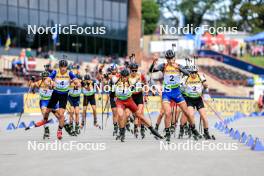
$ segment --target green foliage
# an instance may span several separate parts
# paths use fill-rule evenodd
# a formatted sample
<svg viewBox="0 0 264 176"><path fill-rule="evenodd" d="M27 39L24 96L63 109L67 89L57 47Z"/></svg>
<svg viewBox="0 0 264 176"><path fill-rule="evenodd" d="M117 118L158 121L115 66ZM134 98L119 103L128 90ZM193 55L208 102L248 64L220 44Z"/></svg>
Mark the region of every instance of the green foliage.
<svg viewBox="0 0 264 176"><path fill-rule="evenodd" d="M158 21L160 16L159 5L153 0L143 0L142 3L142 17L144 25L144 34L153 34L157 26Z"/></svg>

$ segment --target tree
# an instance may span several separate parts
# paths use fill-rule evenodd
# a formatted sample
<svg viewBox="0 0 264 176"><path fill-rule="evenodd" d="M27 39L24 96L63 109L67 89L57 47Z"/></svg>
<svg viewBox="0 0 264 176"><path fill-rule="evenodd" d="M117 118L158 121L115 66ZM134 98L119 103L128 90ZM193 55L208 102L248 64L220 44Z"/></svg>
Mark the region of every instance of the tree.
<svg viewBox="0 0 264 176"><path fill-rule="evenodd" d="M243 3L239 11L242 18L243 24L245 27L247 31L254 32L254 33L263 31L264 27L264 4L263 0L248 0L248 1Z"/></svg>
<svg viewBox="0 0 264 176"><path fill-rule="evenodd" d="M159 5L153 0L143 0L142 3L142 17L144 24L144 34L153 34L153 33L157 27L157 24L160 16Z"/></svg>
<svg viewBox="0 0 264 176"><path fill-rule="evenodd" d="M195 27L198 27L203 22L203 18L205 14L210 12L214 10L214 4L220 1L221 0L186 0L181 1L165 0L160 0L158 1L163 10L168 11L171 15L171 20L177 21L173 24L177 25L179 20L179 15L174 12L179 12L183 15L185 20L185 24L191 24Z"/></svg>

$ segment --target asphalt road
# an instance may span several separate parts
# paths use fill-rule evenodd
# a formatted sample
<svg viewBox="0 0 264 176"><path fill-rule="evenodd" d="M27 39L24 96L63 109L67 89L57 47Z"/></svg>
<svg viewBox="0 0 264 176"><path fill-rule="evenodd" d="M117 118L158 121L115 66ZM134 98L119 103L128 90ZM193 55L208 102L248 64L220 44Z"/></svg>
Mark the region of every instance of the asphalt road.
<svg viewBox="0 0 264 176"><path fill-rule="evenodd" d="M64 150L53 150L49 147L46 152L42 147L48 144L54 144L56 141L56 131L57 127L56 123L50 126L51 132L51 138L48 140L42 140L43 128L35 128L25 132L22 128L14 131L6 131L6 127L9 122L17 122L18 116L0 116L0 175L5 176L9 175L16 176L31 176L36 175L41 176L54 175L59 176L76 175L80 176L85 175L100 176L111 175L118 176L120 175L125 176L129 175L134 176L148 175L155 176L165 175L204 176L208 175L234 176L263 175L264 156L264 152L256 152L251 150L243 144L241 144L213 128L216 118L210 118L211 133L215 135L216 141L207 141L211 145L220 143L236 146L234 150L210 150L210 147L203 150L192 149L186 150L182 147L177 150L175 146L188 143L197 144L203 144L204 140L196 142L192 140L172 138L172 144L169 146L156 140L147 132L147 137L143 140L134 138L132 134L127 133L125 144L115 140L112 134L111 120L108 121L108 126L102 131L91 126L91 119L87 121L88 125L85 134L83 132L77 137L69 137L64 130L64 138L60 144L68 144L73 143L81 146L88 145L88 150L83 149L79 152L76 148L70 151ZM264 117L256 117L254 118L247 118L231 123L230 127L242 130L264 139ZM27 124L32 120L36 120L41 119L40 116L29 116L25 115L22 120ZM38 151L28 150L29 143L33 145L39 146ZM164 149L168 146L168 150Z"/></svg>

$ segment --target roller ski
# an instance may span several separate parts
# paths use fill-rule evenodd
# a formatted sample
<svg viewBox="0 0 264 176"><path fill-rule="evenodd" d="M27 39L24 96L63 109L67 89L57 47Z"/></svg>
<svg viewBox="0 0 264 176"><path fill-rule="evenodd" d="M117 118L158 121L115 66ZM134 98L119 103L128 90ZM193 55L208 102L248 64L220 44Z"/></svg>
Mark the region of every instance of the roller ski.
<svg viewBox="0 0 264 176"><path fill-rule="evenodd" d="M126 125L126 130L132 133L133 135L133 130L130 129L130 122L128 121Z"/></svg>
<svg viewBox="0 0 264 176"><path fill-rule="evenodd" d="M170 128L165 128L165 137L164 135L165 141L169 144L170 143L171 133L170 132Z"/></svg>
<svg viewBox="0 0 264 176"><path fill-rule="evenodd" d="M178 137L178 139L183 139L184 133L184 126L180 126L180 131Z"/></svg>
<svg viewBox="0 0 264 176"><path fill-rule="evenodd" d="M191 132L194 139L195 140L201 139L202 137L199 133L195 128L196 127L191 127Z"/></svg>
<svg viewBox="0 0 264 176"><path fill-rule="evenodd" d="M50 134L49 127L44 127L44 132L43 139L50 139Z"/></svg>
<svg viewBox="0 0 264 176"><path fill-rule="evenodd" d="M125 142L125 130L126 132L125 128L120 128L119 130L119 134L116 138L116 140L120 140L121 142Z"/></svg>
<svg viewBox="0 0 264 176"><path fill-rule="evenodd" d="M144 139L145 137L145 126L143 125L141 125L140 134L141 134L141 138Z"/></svg>
<svg viewBox="0 0 264 176"><path fill-rule="evenodd" d="M175 139L175 130L176 132L175 124L172 124L170 128L171 135L172 134L173 134Z"/></svg>
<svg viewBox="0 0 264 176"><path fill-rule="evenodd" d="M98 124L97 119L94 119L94 123L93 121L94 127L95 127L99 129L101 129L101 126Z"/></svg>
<svg viewBox="0 0 264 176"><path fill-rule="evenodd" d="M117 136L118 132L118 127L117 123L113 125L115 126L114 127L113 136Z"/></svg>
<svg viewBox="0 0 264 176"><path fill-rule="evenodd" d="M71 136L75 136L75 133L73 132L73 128L72 124L65 124L64 127L65 131Z"/></svg>
<svg viewBox="0 0 264 176"><path fill-rule="evenodd" d="M78 135L80 134L80 128L79 124L76 124L75 127L75 134Z"/></svg>
<svg viewBox="0 0 264 176"><path fill-rule="evenodd" d="M139 130L138 132L138 128L135 124L134 129L134 133L133 131L135 138L139 138L138 137Z"/></svg>
<svg viewBox="0 0 264 176"><path fill-rule="evenodd" d="M215 140L215 136L214 135L210 135L208 129L204 129L204 133L203 136L205 140Z"/></svg>

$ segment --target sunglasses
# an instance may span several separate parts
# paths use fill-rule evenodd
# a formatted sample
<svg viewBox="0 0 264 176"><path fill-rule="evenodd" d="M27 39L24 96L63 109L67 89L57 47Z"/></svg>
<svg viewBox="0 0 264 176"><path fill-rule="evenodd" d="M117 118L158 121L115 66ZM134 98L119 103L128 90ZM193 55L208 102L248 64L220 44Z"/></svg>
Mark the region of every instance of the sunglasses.
<svg viewBox="0 0 264 176"><path fill-rule="evenodd" d="M139 70L131 70L131 72L137 72Z"/></svg>

